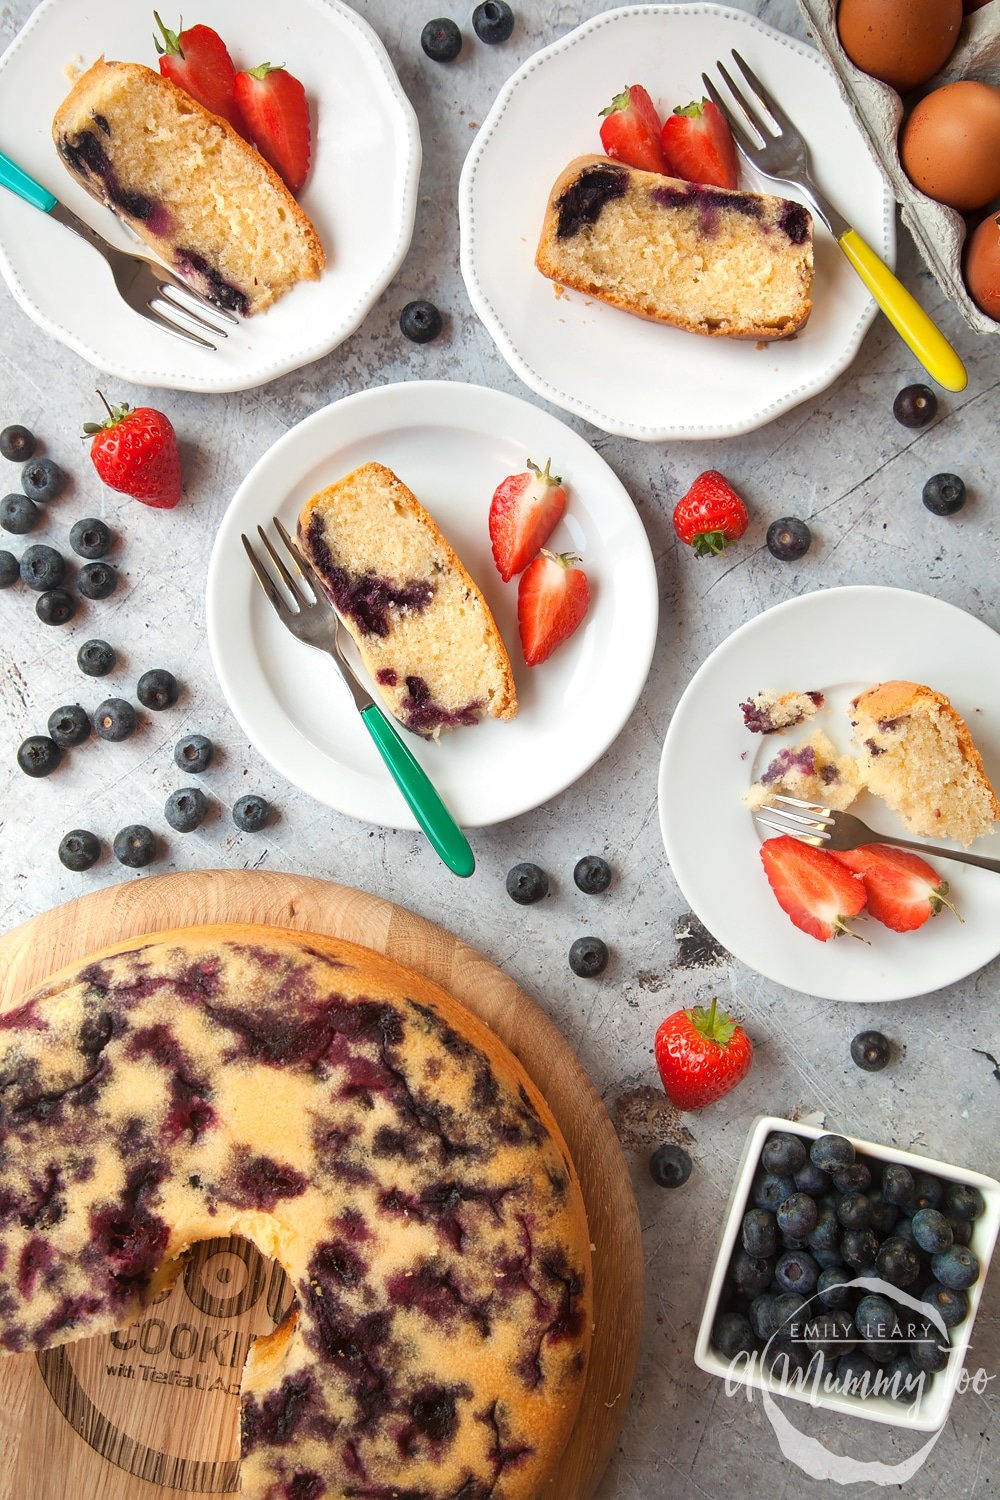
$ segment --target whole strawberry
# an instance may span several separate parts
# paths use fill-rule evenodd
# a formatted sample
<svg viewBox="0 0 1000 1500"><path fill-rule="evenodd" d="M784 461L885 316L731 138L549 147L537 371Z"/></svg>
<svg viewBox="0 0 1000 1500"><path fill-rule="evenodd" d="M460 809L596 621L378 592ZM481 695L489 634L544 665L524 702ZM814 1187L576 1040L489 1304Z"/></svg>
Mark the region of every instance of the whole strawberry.
<svg viewBox="0 0 1000 1500"><path fill-rule="evenodd" d="M681 540L690 545L698 556L718 554L745 534L749 519L745 504L721 473L713 470L704 472L695 479L688 491L676 505L673 516L674 529Z"/></svg>
<svg viewBox="0 0 1000 1500"><path fill-rule="evenodd" d="M168 418L161 412L152 408L131 409L127 402L112 408L103 395L99 393L108 411L108 419L102 423L84 423L84 435L91 437L90 455L100 477L108 486L154 508L173 508L179 501L182 488L181 464L175 431Z"/></svg>
<svg viewBox="0 0 1000 1500"><path fill-rule="evenodd" d="M710 1009L694 1007L677 1011L663 1020L656 1033L654 1051L663 1086L670 1100L682 1111L701 1108L721 1098L740 1082L751 1066L753 1049L750 1039L739 1024L717 1008L717 1001L713 998Z"/></svg>

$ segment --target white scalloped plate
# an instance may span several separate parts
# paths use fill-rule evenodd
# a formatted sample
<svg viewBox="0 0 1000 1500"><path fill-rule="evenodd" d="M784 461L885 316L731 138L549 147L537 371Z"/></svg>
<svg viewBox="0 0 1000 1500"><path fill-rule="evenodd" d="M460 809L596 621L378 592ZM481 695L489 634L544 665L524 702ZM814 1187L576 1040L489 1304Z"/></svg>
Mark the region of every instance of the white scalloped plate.
<svg viewBox="0 0 1000 1500"><path fill-rule="evenodd" d="M612 433L648 441L732 436L755 429L829 386L852 361L877 309L824 226L817 222L813 315L797 338L759 347L752 342L704 338L643 320L574 293L562 294L534 268L533 260L548 194L559 173L575 155L601 151L598 113L627 83L644 83L662 113L702 95L701 74L736 46L807 136L820 186L890 266L895 260L894 199L827 65L815 50L771 28L752 15L711 4L635 6L600 14L529 59L504 86L477 135L463 169L460 188L462 270L472 304L511 367L536 394ZM801 199L795 188L779 188L741 165L742 182L751 189Z"/></svg>

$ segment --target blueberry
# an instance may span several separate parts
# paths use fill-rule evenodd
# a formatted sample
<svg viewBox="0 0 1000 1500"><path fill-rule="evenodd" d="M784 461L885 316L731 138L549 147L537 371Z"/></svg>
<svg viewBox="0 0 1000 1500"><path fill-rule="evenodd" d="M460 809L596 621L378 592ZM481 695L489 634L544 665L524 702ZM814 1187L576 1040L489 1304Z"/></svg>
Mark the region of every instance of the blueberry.
<svg viewBox="0 0 1000 1500"><path fill-rule="evenodd" d="M446 18L436 18L426 23L421 34L421 46L426 55L432 60L440 62L452 61L458 56L462 48L463 40L460 29L453 20Z"/></svg>
<svg viewBox="0 0 1000 1500"><path fill-rule="evenodd" d="M851 1142L842 1136L829 1134L816 1138L809 1151L811 1162L821 1169L830 1172L837 1168L850 1165L855 1161L855 1149Z"/></svg>
<svg viewBox="0 0 1000 1500"><path fill-rule="evenodd" d="M946 1251L952 1246L954 1239L952 1227L948 1220L939 1210L931 1208L920 1209L913 1217L911 1221L914 1238L919 1248L932 1255Z"/></svg>
<svg viewBox="0 0 1000 1500"><path fill-rule="evenodd" d="M768 549L775 558L784 561L792 561L804 556L809 549L812 538L810 529L804 521L793 517L785 517L771 523L766 534L766 544Z"/></svg>
<svg viewBox="0 0 1000 1500"><path fill-rule="evenodd" d="M82 644L77 654L77 663L81 671L86 675L95 677L104 676L111 672L117 661L116 651L106 642L99 639L89 639Z"/></svg>
<svg viewBox="0 0 1000 1500"><path fill-rule="evenodd" d="M180 769L194 773L199 773L205 770L213 760L214 746L206 736L193 734L183 737L174 747L174 762Z"/></svg>
<svg viewBox="0 0 1000 1500"><path fill-rule="evenodd" d="M77 605L74 597L66 588L56 587L39 594L35 607L37 616L43 623L58 626L66 623L75 614Z"/></svg>
<svg viewBox="0 0 1000 1500"><path fill-rule="evenodd" d="M263 797L256 794L246 794L238 799L232 809L232 818L237 828L245 832L258 832L264 828L271 816L271 806Z"/></svg>
<svg viewBox="0 0 1000 1500"><path fill-rule="evenodd" d="M754 1333L747 1318L737 1313L727 1312L719 1315L713 1324L711 1338L714 1347L724 1358L732 1359L742 1352L749 1353L755 1348Z"/></svg>
<svg viewBox="0 0 1000 1500"><path fill-rule="evenodd" d="M909 428L920 428L932 421L937 412L938 404L937 397L932 389L922 384L912 384L900 390L893 403L893 414L897 421Z"/></svg>
<svg viewBox="0 0 1000 1500"><path fill-rule="evenodd" d="M56 742L48 736L31 735L22 742L17 752L17 763L24 773L34 778L45 777L56 769L62 759L62 751Z"/></svg>
<svg viewBox="0 0 1000 1500"><path fill-rule="evenodd" d="M136 692L139 702L145 707L155 712L170 708L176 703L179 692L178 682L172 673L164 669L152 669L142 674L138 682Z"/></svg>
<svg viewBox="0 0 1000 1500"><path fill-rule="evenodd" d="M871 1226L879 1236L883 1239L891 1235L899 1218L899 1211L896 1206L886 1201L881 1193L869 1194L872 1214Z"/></svg>
<svg viewBox="0 0 1000 1500"><path fill-rule="evenodd" d="M98 737L111 742L120 742L132 735L137 726L137 716L133 705L126 700L119 698L110 698L100 704L94 715L94 727Z"/></svg>
<svg viewBox="0 0 1000 1500"><path fill-rule="evenodd" d="M810 1246L810 1251L819 1266L823 1269L839 1266L841 1259L839 1244L832 1246Z"/></svg>
<svg viewBox="0 0 1000 1500"><path fill-rule="evenodd" d="M761 1154L761 1161L766 1171L787 1177L800 1170L807 1161L806 1147L800 1137L786 1133L775 1133L768 1137Z"/></svg>
<svg viewBox="0 0 1000 1500"><path fill-rule="evenodd" d="M741 1228L741 1238L743 1246L749 1255L758 1258L772 1255L777 1251L778 1243L777 1223L774 1215L760 1208L750 1208L744 1215Z"/></svg>
<svg viewBox="0 0 1000 1500"><path fill-rule="evenodd" d="M439 309L431 302L425 299L416 299L406 304L402 310L399 320L400 330L406 338L418 344L422 344L435 340L443 330L443 320Z"/></svg>
<svg viewBox="0 0 1000 1500"><path fill-rule="evenodd" d="M810 1249L834 1249L840 1240L841 1228L840 1222L834 1210L828 1206L823 1206L817 1213L816 1221L808 1236L808 1240Z"/></svg>
<svg viewBox="0 0 1000 1500"><path fill-rule="evenodd" d="M852 1039L850 1046L852 1060L862 1070L873 1072L880 1071L886 1067L890 1059L890 1042L881 1032L874 1030L867 1030L859 1033Z"/></svg>
<svg viewBox="0 0 1000 1500"><path fill-rule="evenodd" d="M609 960L609 951L603 940L594 936L585 936L574 941L569 951L569 964L574 973L581 977L595 977L604 971Z"/></svg>
<svg viewBox="0 0 1000 1500"><path fill-rule="evenodd" d="M968 1246L971 1242L973 1226L971 1221L957 1219L952 1216L949 1220L952 1230L954 1243L959 1245Z"/></svg>
<svg viewBox="0 0 1000 1500"><path fill-rule="evenodd" d="M797 1331L795 1325L804 1317L808 1315L808 1306L803 1303L802 1297L794 1293L781 1292L775 1298L774 1316L776 1320L779 1336L789 1339L795 1338Z"/></svg>
<svg viewBox="0 0 1000 1500"><path fill-rule="evenodd" d="M815 1289L820 1269L813 1257L804 1251L794 1250L786 1252L779 1257L774 1270L775 1279L782 1290L808 1296Z"/></svg>
<svg viewBox="0 0 1000 1500"><path fill-rule="evenodd" d="M86 712L79 704L64 706L55 710L49 717L47 726L49 734L60 748L69 748L83 743L89 736L91 729L91 722Z"/></svg>
<svg viewBox="0 0 1000 1500"><path fill-rule="evenodd" d="M911 1217L923 1207L942 1208L944 1204L944 1188L942 1183L936 1178L927 1173L917 1172L914 1177L914 1191L910 1198L902 1206L903 1212Z"/></svg>
<svg viewBox="0 0 1000 1500"><path fill-rule="evenodd" d="M935 1280L951 1290L966 1290L979 1279L980 1267L978 1258L970 1248L958 1245L953 1245L948 1249L932 1256L931 1267Z"/></svg>
<svg viewBox="0 0 1000 1500"><path fill-rule="evenodd" d="M935 1328L929 1334L927 1340L917 1340L911 1343L908 1351L913 1362L919 1370L931 1373L939 1372L947 1365L950 1354L950 1349L945 1342L945 1336Z"/></svg>
<svg viewBox="0 0 1000 1500"><path fill-rule="evenodd" d="M855 1325L861 1337L867 1340L882 1342L891 1338L894 1332L898 1332L898 1318L896 1309L887 1298L876 1293L867 1293L859 1301L854 1314Z"/></svg>
<svg viewBox="0 0 1000 1500"><path fill-rule="evenodd" d="M857 1342L857 1332L849 1311L845 1309L827 1309L811 1307L807 1310L805 1327L806 1335L805 1342L810 1351L835 1359L855 1346Z"/></svg>
<svg viewBox="0 0 1000 1500"><path fill-rule="evenodd" d="M0 589L5 589L11 586L19 579L20 571L18 560L13 554L5 550L0 550Z"/></svg>
<svg viewBox="0 0 1000 1500"><path fill-rule="evenodd" d="M547 895L549 888L549 880L547 874L534 863L524 862L516 865L508 872L506 879L506 889L508 894L517 904L524 905L533 904Z"/></svg>
<svg viewBox="0 0 1000 1500"><path fill-rule="evenodd" d="M666 1188L675 1188L683 1185L691 1175L692 1162L688 1153L682 1148L669 1142L661 1145L652 1154L649 1161L650 1174L657 1185Z"/></svg>
<svg viewBox="0 0 1000 1500"><path fill-rule="evenodd" d="M772 1260L767 1257L750 1256L741 1246L734 1255L731 1267L732 1279L737 1288L752 1298L764 1293L769 1289L775 1270Z"/></svg>
<svg viewBox="0 0 1000 1500"><path fill-rule="evenodd" d="M478 38L488 46L504 42L511 36L514 26L514 14L506 0L483 0L473 11L472 24Z"/></svg>
<svg viewBox="0 0 1000 1500"><path fill-rule="evenodd" d="M836 1212L838 1220L845 1229L852 1230L864 1229L870 1227L872 1218L871 1203L867 1195L862 1192L852 1192L841 1197Z"/></svg>
<svg viewBox="0 0 1000 1500"><path fill-rule="evenodd" d="M856 1192L865 1192L871 1184L872 1178L871 1171L865 1162L855 1162L848 1166L835 1168L831 1174L836 1191L840 1194L844 1194Z"/></svg>
<svg viewBox="0 0 1000 1500"><path fill-rule="evenodd" d="M768 1293L764 1293L752 1300L747 1314L750 1325L757 1338L765 1343L775 1336L780 1325L777 1315L777 1297Z"/></svg>
<svg viewBox="0 0 1000 1500"><path fill-rule="evenodd" d="M793 1177L796 1189L818 1198L829 1190L831 1183L830 1176L807 1159L801 1168L794 1172Z"/></svg>
<svg viewBox="0 0 1000 1500"><path fill-rule="evenodd" d="M13 493L5 496L0 502L0 527L13 534L21 535L32 531L40 518L41 513L37 506L23 494Z"/></svg>
<svg viewBox="0 0 1000 1500"><path fill-rule="evenodd" d="M892 1399L909 1404L920 1396L927 1381L927 1373L918 1368L907 1350L898 1355L884 1368L883 1375L888 1387L885 1393Z"/></svg>
<svg viewBox="0 0 1000 1500"><path fill-rule="evenodd" d="M911 1286L920 1274L920 1262L916 1250L899 1237L892 1236L884 1240L879 1248L875 1262L876 1269L882 1278L893 1285L902 1288Z"/></svg>
<svg viewBox="0 0 1000 1500"><path fill-rule="evenodd" d="M612 877L611 867L602 857L594 855L586 855L578 861L574 869L574 880L578 888L586 894L601 894L609 887Z"/></svg>
<svg viewBox="0 0 1000 1500"><path fill-rule="evenodd" d="M11 462L23 463L32 458L35 451L36 439L29 429L19 424L6 427L0 434L0 454Z"/></svg>
<svg viewBox="0 0 1000 1500"><path fill-rule="evenodd" d="M878 1251L879 1245L875 1232L869 1228L854 1228L845 1230L841 1237L840 1250L842 1261L856 1270L867 1270L874 1266Z"/></svg>
<svg viewBox="0 0 1000 1500"><path fill-rule="evenodd" d="M758 1171L753 1180L751 1188L752 1203L757 1207L770 1212L775 1212L780 1204L794 1193L795 1189L793 1179L768 1171Z"/></svg>
<svg viewBox="0 0 1000 1500"><path fill-rule="evenodd" d="M951 1289L938 1282L932 1282L921 1295L921 1300L927 1303L936 1310L947 1328L954 1328L964 1321L968 1314L969 1307L968 1296L963 1289Z"/></svg>
<svg viewBox="0 0 1000 1500"><path fill-rule="evenodd" d="M970 1185L959 1183L948 1183L945 1198L948 1212L955 1218L966 1220L974 1220L981 1216L985 1208L985 1202L979 1189Z"/></svg>
<svg viewBox="0 0 1000 1500"><path fill-rule="evenodd" d="M899 1207L908 1202L915 1192L915 1185L912 1174L905 1166L897 1164L889 1164L884 1167L882 1175L882 1194L885 1201Z"/></svg>
<svg viewBox="0 0 1000 1500"><path fill-rule="evenodd" d="M208 810L208 802L203 792L198 787L180 788L170 794L166 800L164 812L166 820L172 829L182 833L190 832L197 828L203 820Z"/></svg>
<svg viewBox="0 0 1000 1500"><path fill-rule="evenodd" d="M128 825L120 830L114 838L113 847L115 858L122 864L131 868L141 868L147 866L156 856L156 839L151 830L143 825Z"/></svg>
<svg viewBox="0 0 1000 1500"><path fill-rule="evenodd" d="M776 1213L777 1223L783 1234L804 1242L816 1226L818 1218L818 1210L815 1200L805 1193L796 1192L784 1200L779 1206Z"/></svg>
<svg viewBox="0 0 1000 1500"><path fill-rule="evenodd" d="M114 538L112 531L101 519L87 518L78 521L72 526L69 537L71 547L80 556L88 560L102 559L112 547Z"/></svg>
<svg viewBox="0 0 1000 1500"><path fill-rule="evenodd" d="M82 872L88 870L98 859L101 848L99 839L89 830L75 829L65 834L59 845L58 856L63 866L74 872Z"/></svg>
<svg viewBox="0 0 1000 1500"><path fill-rule="evenodd" d="M87 562L79 571L77 582L78 590L83 597L93 600L102 600L110 596L118 586L119 578L118 572L112 564L100 561Z"/></svg>
<svg viewBox="0 0 1000 1500"><path fill-rule="evenodd" d="M21 486L24 493L29 499L41 503L46 503L56 498L66 484L66 476L62 469L51 459L42 457L30 460L21 471Z"/></svg>
<svg viewBox="0 0 1000 1500"><path fill-rule="evenodd" d="M915 1251L918 1249L913 1233L911 1219L901 1214L893 1230L892 1238L900 1239L905 1244Z"/></svg>
<svg viewBox="0 0 1000 1500"><path fill-rule="evenodd" d="M864 1399L873 1392L875 1385L880 1379L880 1370L869 1354L859 1349L854 1349L841 1356L836 1365L836 1385L842 1394Z"/></svg>
<svg viewBox="0 0 1000 1500"><path fill-rule="evenodd" d="M767 1347L762 1353L762 1361L766 1370L780 1380L789 1381L796 1371L806 1371L807 1365L806 1352L802 1345L783 1338L775 1338L770 1341Z"/></svg>
<svg viewBox="0 0 1000 1500"><path fill-rule="evenodd" d="M841 1263L821 1270L816 1285L816 1295L824 1306L837 1309L848 1308L852 1305L854 1298L854 1289L850 1284L852 1272Z"/></svg>
<svg viewBox="0 0 1000 1500"><path fill-rule="evenodd" d="M956 513L964 506L967 497L965 484L959 476L952 473L941 473L933 476L925 483L922 493L923 504L932 513L939 516L949 516Z"/></svg>
<svg viewBox="0 0 1000 1500"><path fill-rule="evenodd" d="M22 555L20 563L20 576L26 586L38 592L55 588L62 583L66 569L65 558L55 549L45 544L35 544L28 547Z"/></svg>

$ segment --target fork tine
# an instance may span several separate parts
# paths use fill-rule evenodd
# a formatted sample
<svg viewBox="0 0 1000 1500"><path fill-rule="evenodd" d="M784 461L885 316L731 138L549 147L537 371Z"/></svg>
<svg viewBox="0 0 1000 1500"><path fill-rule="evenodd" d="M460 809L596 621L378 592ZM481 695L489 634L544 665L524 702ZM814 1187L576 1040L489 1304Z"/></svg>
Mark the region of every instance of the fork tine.
<svg viewBox="0 0 1000 1500"><path fill-rule="evenodd" d="M311 564L288 532L279 518L275 515L272 520L274 526L301 573L308 584L317 600L325 600L326 596L321 588L316 574Z"/></svg>
<svg viewBox="0 0 1000 1500"><path fill-rule="evenodd" d="M759 148L763 148L772 137L765 129L749 103L734 81L724 64L717 62L717 68L748 125L758 138Z"/></svg>
<svg viewBox="0 0 1000 1500"><path fill-rule="evenodd" d="M281 619L285 620L290 613L287 603L283 600L272 579L257 556L249 539L245 533L241 533L241 539L248 558L255 575L269 601Z"/></svg>
<svg viewBox="0 0 1000 1500"><path fill-rule="evenodd" d="M258 525L257 530L260 538L270 557L278 571L283 582L294 600L297 607L300 611L309 604L286 565L262 527Z"/></svg>
<svg viewBox="0 0 1000 1500"><path fill-rule="evenodd" d="M168 331L174 335L198 346L216 352L216 346L192 331L183 328L165 315L150 301L145 307L136 309L143 317Z"/></svg>
<svg viewBox="0 0 1000 1500"><path fill-rule="evenodd" d="M737 143L745 154L752 156L758 149L758 143L750 138L749 134L726 103L712 81L707 74L702 73L702 82L709 96L723 115Z"/></svg>
<svg viewBox="0 0 1000 1500"><path fill-rule="evenodd" d="M766 810L778 817L791 823L801 825L812 830L821 831L828 827L824 820L807 816L781 808L768 805Z"/></svg>
<svg viewBox="0 0 1000 1500"><path fill-rule="evenodd" d="M797 807L809 810L815 819L831 823L835 820L833 812L828 806L797 798L790 797L783 794L774 794L776 801Z"/></svg>
<svg viewBox="0 0 1000 1500"><path fill-rule="evenodd" d="M796 131L780 105L766 89L738 51L732 48L732 57L761 107L774 125L781 131Z"/></svg>
<svg viewBox="0 0 1000 1500"><path fill-rule="evenodd" d="M807 832L805 828L799 829L766 817L759 813L754 816L758 823L778 833L793 837L799 841L816 847L820 846L829 840L830 834L824 831Z"/></svg>
<svg viewBox="0 0 1000 1500"><path fill-rule="evenodd" d="M160 299L188 319L198 327L218 337L228 338L228 330L213 323L200 312L190 307L176 296L172 295L174 288L171 283L164 282L158 286L158 295Z"/></svg>
<svg viewBox="0 0 1000 1500"><path fill-rule="evenodd" d="M237 326L241 321L236 314L212 301L190 284L163 268L157 268L162 283L160 289L162 293L165 286L169 286L191 298L201 307L227 322Z"/></svg>

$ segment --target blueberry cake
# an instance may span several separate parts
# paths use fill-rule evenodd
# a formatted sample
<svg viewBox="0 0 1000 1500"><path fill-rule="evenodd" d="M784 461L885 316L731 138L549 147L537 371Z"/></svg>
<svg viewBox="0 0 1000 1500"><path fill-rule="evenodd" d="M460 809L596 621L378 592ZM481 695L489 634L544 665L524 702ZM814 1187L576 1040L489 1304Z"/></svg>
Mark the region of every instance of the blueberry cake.
<svg viewBox="0 0 1000 1500"><path fill-rule="evenodd" d="M110 208L174 270L215 303L245 316L265 309L301 280L317 280L326 260L313 225L273 169L228 122L210 112L158 72L138 64L100 60L80 76L54 116L53 135L60 158L73 176L89 193Z"/></svg>
<svg viewBox="0 0 1000 1500"><path fill-rule="evenodd" d="M861 790L863 783L861 762L856 757L839 754L827 736L817 731L806 741L798 745L784 747L773 757L757 782L753 784L744 799L753 812L771 802L776 793L819 803L832 808L843 810L853 802Z"/></svg>
<svg viewBox="0 0 1000 1500"><path fill-rule="evenodd" d="M437 737L442 729L477 723L485 715L509 720L518 707L510 659L484 597L431 517L392 470L370 462L314 496L305 505L298 523L298 539L356 644L364 662L390 712L408 728L421 735Z"/></svg>
<svg viewBox="0 0 1000 1500"><path fill-rule="evenodd" d="M811 215L800 204L776 197L695 184L643 171L599 155L574 159L556 181L549 198L536 257L537 268L552 281L637 315L704 335L772 340L789 336L803 326L811 309L813 239Z"/></svg>
<svg viewBox="0 0 1000 1500"><path fill-rule="evenodd" d="M794 726L815 715L824 702L824 694L818 691L778 693L774 690L765 690L739 705L747 729L754 733L767 734L779 732Z"/></svg>
<svg viewBox="0 0 1000 1500"><path fill-rule="evenodd" d="M296 1308L275 1334L252 1345L242 1383L241 1493L248 1500L527 1500L538 1495L574 1425L593 1326L589 1235L577 1178L552 1114L519 1065L488 1029L430 982L361 947L275 928L231 926L188 929L116 946L62 972L0 1019L0 1351L35 1351L122 1327L182 1269L184 1250L203 1239L238 1233L283 1264L296 1290Z"/></svg>
<svg viewBox="0 0 1000 1500"><path fill-rule="evenodd" d="M968 727L945 696L924 685L896 680L876 685L858 696L851 704L852 726L865 758L865 777L868 787L895 811L909 831L922 836L950 837L965 845L993 831L1000 816L1000 806Z"/></svg>

